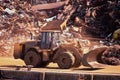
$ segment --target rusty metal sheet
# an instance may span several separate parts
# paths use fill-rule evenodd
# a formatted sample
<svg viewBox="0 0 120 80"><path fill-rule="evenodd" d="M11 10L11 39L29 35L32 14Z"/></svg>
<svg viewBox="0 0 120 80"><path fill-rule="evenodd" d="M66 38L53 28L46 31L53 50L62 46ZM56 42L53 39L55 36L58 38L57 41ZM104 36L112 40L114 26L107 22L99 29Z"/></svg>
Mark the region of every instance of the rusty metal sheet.
<svg viewBox="0 0 120 80"><path fill-rule="evenodd" d="M31 10L46 10L51 9L58 8L64 5L65 3L65 1L61 2L51 3L45 4L41 4L35 5L31 7Z"/></svg>

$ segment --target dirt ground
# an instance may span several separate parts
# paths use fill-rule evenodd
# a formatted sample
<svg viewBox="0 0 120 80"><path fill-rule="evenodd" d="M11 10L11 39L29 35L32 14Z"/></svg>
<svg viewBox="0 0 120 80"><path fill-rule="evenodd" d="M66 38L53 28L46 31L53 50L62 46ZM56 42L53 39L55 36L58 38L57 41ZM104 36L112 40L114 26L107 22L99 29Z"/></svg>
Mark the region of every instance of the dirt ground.
<svg viewBox="0 0 120 80"><path fill-rule="evenodd" d="M25 64L23 60L19 59L15 59L12 57L0 57L0 67L6 67L19 66L25 66ZM48 67L52 66L53 67L58 67L57 64L50 63L48 66Z"/></svg>
<svg viewBox="0 0 120 80"><path fill-rule="evenodd" d="M92 70L87 68L83 66L80 66L80 67L73 70L78 71L89 72L93 72L97 73L95 72L100 73L110 73L111 74L112 73L116 74L120 74L120 66L103 66L103 68L96 68ZM3 67L3 68L5 67L9 67L12 68L10 67L21 66L25 66L25 64L22 60L18 59L14 59L13 57L0 57L0 65L0 69L2 69L1 67ZM47 69L45 68L47 70L51 69L55 69L57 72L57 68L58 68L57 64L50 63L47 67ZM62 70L63 69L58 69L58 70ZM39 68L42 69L44 68Z"/></svg>
<svg viewBox="0 0 120 80"><path fill-rule="evenodd" d="M21 65L19 66L24 65L25 65L23 61L19 59L16 59L16 60L12 57L0 57L0 66L11 65Z"/></svg>

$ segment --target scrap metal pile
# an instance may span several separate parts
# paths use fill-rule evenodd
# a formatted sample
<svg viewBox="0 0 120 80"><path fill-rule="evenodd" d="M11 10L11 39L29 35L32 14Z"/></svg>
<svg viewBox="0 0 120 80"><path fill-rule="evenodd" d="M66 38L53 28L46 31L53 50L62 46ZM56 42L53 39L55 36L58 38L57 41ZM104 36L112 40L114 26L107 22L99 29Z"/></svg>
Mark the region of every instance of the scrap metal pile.
<svg viewBox="0 0 120 80"><path fill-rule="evenodd" d="M68 27L72 25L73 26L82 28L82 31L84 31L90 34L95 35L99 37L104 37L110 33L114 31L118 28L119 28L119 1L115 0L90 0L92 1L84 0L67 0L63 1L65 3L57 3L60 5L59 8L55 4L54 8L52 7L48 7L44 9L42 9L38 11L32 11L31 7L32 7L32 1L16 0L3 0L1 1L0 2L0 15L1 15L0 19L1 21L0 25L1 35L4 34L10 34L13 36L15 32L15 34L23 33L31 30L31 28L37 27L42 25L45 21L53 20L54 19L59 19L66 20L67 24ZM37 3L36 4L40 3L43 6L42 4L45 3L52 3L50 2L57 4L56 1L51 1L53 0L48 1L44 1L36 0ZM4 33L7 31L9 33ZM34 4L35 4L35 0L33 3ZM63 0L61 0L58 2L62 1ZM49 18L52 17L54 18Z"/></svg>
<svg viewBox="0 0 120 80"><path fill-rule="evenodd" d="M115 65L120 65L120 46L116 45L112 46L111 46L105 50L102 54L102 63L106 64Z"/></svg>
<svg viewBox="0 0 120 80"><path fill-rule="evenodd" d="M114 0L69 0L69 5L68 4L67 7L63 11L65 15L70 11L64 11L67 10L68 6L71 5L73 5L71 6L75 9L74 11L70 17L68 24L73 25L79 26L79 27L81 26L84 31L85 29L85 31L93 36L103 37L103 38L114 31L120 27L119 21L120 17L120 11L119 13L120 7L120 1Z"/></svg>
<svg viewBox="0 0 120 80"><path fill-rule="evenodd" d="M10 0L1 0L0 3L0 44L1 42L0 47L1 45L0 50L1 48L0 54L1 52L0 56L8 56L13 55L9 53L12 53L11 50L13 47L9 47L11 46L15 43L13 42L17 42L24 41L26 36L26 38L29 36L35 25L34 26L34 21L35 17L34 17L32 12L29 11L29 9L31 5L25 1L13 0L14 1Z"/></svg>

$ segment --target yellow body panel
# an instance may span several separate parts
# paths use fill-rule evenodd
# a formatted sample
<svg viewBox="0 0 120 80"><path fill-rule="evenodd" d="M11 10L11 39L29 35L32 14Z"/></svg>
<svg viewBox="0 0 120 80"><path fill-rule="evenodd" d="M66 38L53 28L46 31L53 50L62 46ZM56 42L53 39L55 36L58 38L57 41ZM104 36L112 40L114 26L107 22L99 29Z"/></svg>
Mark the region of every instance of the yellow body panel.
<svg viewBox="0 0 120 80"><path fill-rule="evenodd" d="M120 29L116 29L118 30L114 31L113 36L114 39L118 39L116 38L120 37Z"/></svg>
<svg viewBox="0 0 120 80"><path fill-rule="evenodd" d="M21 57L22 51L22 45L18 43L15 43L14 46L14 58L16 59Z"/></svg>

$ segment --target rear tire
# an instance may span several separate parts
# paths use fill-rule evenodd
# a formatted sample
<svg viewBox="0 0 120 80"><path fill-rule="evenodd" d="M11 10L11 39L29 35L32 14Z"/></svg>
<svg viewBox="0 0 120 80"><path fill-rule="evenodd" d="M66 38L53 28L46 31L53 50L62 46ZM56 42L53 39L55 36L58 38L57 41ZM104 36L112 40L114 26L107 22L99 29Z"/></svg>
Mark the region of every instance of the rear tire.
<svg viewBox="0 0 120 80"><path fill-rule="evenodd" d="M75 59L73 55L71 54L73 53L67 52L62 52L64 53L60 53L58 56L57 61L58 66L63 69L67 69L72 67L75 61Z"/></svg>
<svg viewBox="0 0 120 80"><path fill-rule="evenodd" d="M42 61L41 56L36 52L38 51L30 50L32 51L28 51L25 56L24 59L25 64L28 65L33 65L33 67L39 67L39 65L40 65Z"/></svg>

